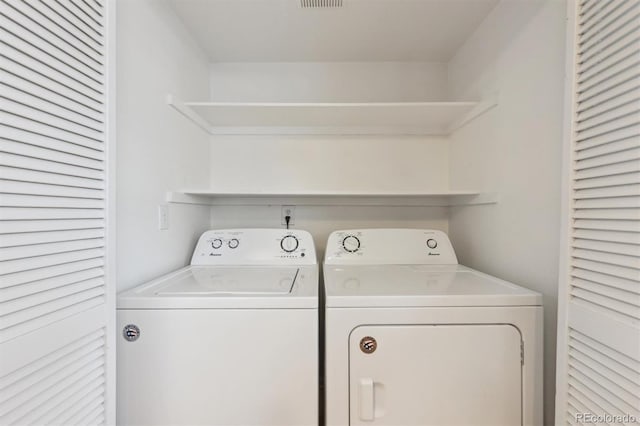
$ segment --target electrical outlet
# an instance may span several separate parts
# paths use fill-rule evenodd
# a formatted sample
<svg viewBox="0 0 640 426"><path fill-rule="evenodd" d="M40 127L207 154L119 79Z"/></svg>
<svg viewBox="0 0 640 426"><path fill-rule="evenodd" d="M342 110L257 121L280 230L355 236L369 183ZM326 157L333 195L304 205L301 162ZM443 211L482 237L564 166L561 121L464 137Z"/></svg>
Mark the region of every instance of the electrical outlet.
<svg viewBox="0 0 640 426"><path fill-rule="evenodd" d="M290 217L289 226L293 226L295 223L295 212L296 206L293 206L290 205L286 206L282 206L281 211L281 223L282 225L286 225L286 221L285 217L288 216Z"/></svg>
<svg viewBox="0 0 640 426"><path fill-rule="evenodd" d="M158 224L159 230L167 230L169 227L169 209L167 204L162 204L158 206Z"/></svg>

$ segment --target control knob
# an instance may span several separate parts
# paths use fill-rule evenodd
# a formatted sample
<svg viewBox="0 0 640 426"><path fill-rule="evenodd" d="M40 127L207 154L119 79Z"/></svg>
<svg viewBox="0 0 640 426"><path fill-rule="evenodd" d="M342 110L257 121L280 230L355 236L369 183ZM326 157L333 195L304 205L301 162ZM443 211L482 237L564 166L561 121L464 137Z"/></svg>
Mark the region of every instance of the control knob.
<svg viewBox="0 0 640 426"><path fill-rule="evenodd" d="M343 247L345 251L352 253L357 252L359 249L361 244L359 239L356 236L352 235L348 235L343 239L342 244Z"/></svg>
<svg viewBox="0 0 640 426"><path fill-rule="evenodd" d="M426 243L427 246L431 249L435 249L437 246L438 245L436 240L434 239L428 239Z"/></svg>
<svg viewBox="0 0 640 426"><path fill-rule="evenodd" d="M299 244L298 240L295 236L291 235L286 235L288 236L283 237L280 243L281 248L286 252L290 253L294 251L298 248Z"/></svg>
<svg viewBox="0 0 640 426"><path fill-rule="evenodd" d="M218 238L215 238L211 243L212 248L214 249L218 249L222 247L223 243L222 239Z"/></svg>
<svg viewBox="0 0 640 426"><path fill-rule="evenodd" d="M239 245L239 240L235 238L234 238L228 241L228 247L232 249L234 249L238 247Z"/></svg>

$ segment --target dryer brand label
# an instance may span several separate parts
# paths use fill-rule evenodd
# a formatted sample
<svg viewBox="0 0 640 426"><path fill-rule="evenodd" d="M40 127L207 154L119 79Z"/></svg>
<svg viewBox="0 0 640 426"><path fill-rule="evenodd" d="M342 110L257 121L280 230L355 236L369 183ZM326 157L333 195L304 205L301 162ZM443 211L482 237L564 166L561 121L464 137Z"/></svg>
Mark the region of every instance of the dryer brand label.
<svg viewBox="0 0 640 426"><path fill-rule="evenodd" d="M370 354L374 352L377 348L377 343L376 339L370 336L366 336L361 339L359 344L361 351L365 353L366 354Z"/></svg>
<svg viewBox="0 0 640 426"><path fill-rule="evenodd" d="M139 338L140 334L140 330L136 325L131 324L127 325L123 328L123 336L126 340L131 342L135 341Z"/></svg>

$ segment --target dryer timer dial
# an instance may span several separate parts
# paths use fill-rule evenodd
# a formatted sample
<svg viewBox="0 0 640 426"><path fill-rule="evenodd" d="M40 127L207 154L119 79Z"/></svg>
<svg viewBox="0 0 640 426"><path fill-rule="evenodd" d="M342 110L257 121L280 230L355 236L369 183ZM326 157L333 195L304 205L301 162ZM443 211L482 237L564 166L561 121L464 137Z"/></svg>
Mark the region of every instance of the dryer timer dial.
<svg viewBox="0 0 640 426"><path fill-rule="evenodd" d="M352 235L348 235L343 239L342 244L343 247L345 251L352 253L357 252L360 248L361 244L359 239L356 236Z"/></svg>

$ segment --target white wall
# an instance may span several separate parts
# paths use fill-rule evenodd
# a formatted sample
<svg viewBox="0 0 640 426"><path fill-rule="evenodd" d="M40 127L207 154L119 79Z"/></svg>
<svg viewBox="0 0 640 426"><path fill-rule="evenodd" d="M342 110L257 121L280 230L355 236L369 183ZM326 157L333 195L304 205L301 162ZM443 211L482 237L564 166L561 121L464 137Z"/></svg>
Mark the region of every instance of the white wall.
<svg viewBox="0 0 640 426"><path fill-rule="evenodd" d="M217 101L290 102L315 101L319 102L342 101L346 102L389 101L433 101L444 100L446 93L447 68L445 63L425 62L335 62L320 63L309 62L305 63L211 63L211 100Z"/></svg>
<svg viewBox="0 0 640 426"><path fill-rule="evenodd" d="M166 105L165 98L168 93L173 93L184 99L197 99L208 92L208 62L165 2L150 0L120 0L117 5L117 266L118 291L129 288L159 275L183 266L187 263L199 234L209 226L209 209L204 207L169 205L170 228L161 232L158 228L158 205L164 203L165 191L186 187L206 186L209 178L209 149L208 136L192 123Z"/></svg>
<svg viewBox="0 0 640 426"><path fill-rule="evenodd" d="M448 189L448 144L445 138L430 137L314 136L219 136L212 138L211 161L211 185L217 189L226 190L249 190L265 192L330 190L341 191L397 191L426 190L443 191Z"/></svg>
<svg viewBox="0 0 640 426"><path fill-rule="evenodd" d="M451 182L453 187L472 187L501 194L497 205L452 208L449 225L451 236L461 262L478 269L543 293L545 314L545 424L552 425L554 412L556 314L559 245L561 151L562 147L565 8L563 0L520 2L502 1L452 60L449 71L452 96L458 99L499 92L499 105L455 133L451 138L450 154Z"/></svg>

